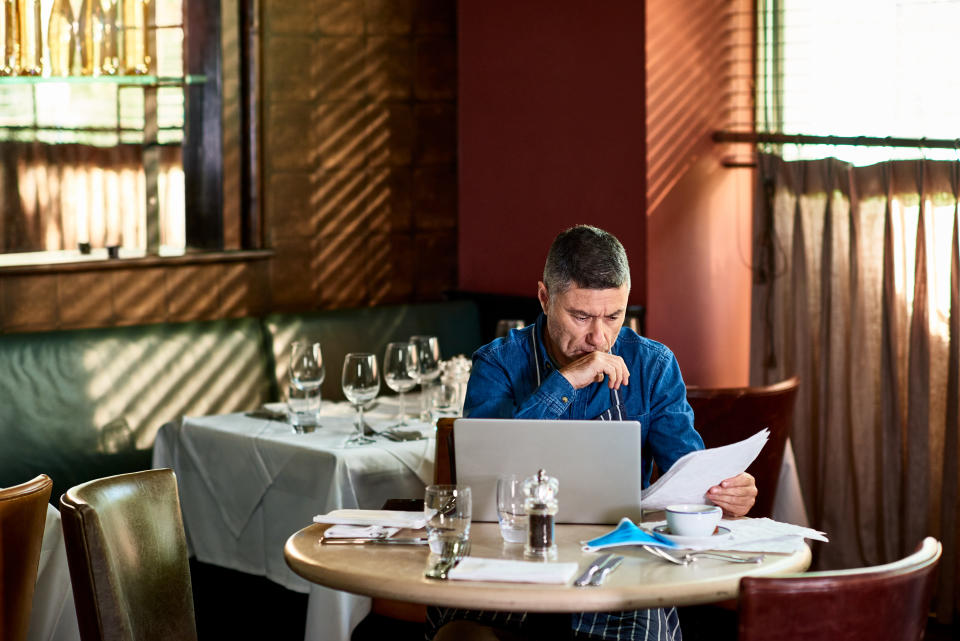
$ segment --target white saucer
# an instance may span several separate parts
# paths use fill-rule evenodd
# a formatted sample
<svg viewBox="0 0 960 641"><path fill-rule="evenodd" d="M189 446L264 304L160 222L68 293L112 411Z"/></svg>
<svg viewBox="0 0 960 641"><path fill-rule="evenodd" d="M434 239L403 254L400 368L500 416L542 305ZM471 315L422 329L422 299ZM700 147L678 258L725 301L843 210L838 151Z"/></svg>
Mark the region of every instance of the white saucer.
<svg viewBox="0 0 960 641"><path fill-rule="evenodd" d="M667 525L660 525L653 529L655 533L662 536L675 544L683 546L708 546L714 543L726 540L731 536L731 529L722 526L718 526L716 532L712 535L704 537L683 536L672 534Z"/></svg>

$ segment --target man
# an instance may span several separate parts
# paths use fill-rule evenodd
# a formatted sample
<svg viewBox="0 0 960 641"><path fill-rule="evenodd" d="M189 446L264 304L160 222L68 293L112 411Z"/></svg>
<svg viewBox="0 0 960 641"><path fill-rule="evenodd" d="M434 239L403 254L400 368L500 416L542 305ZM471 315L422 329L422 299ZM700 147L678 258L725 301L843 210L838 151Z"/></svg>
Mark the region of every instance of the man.
<svg viewBox="0 0 960 641"><path fill-rule="evenodd" d="M622 327L630 288L629 266L624 248L612 234L583 224L560 233L551 245L537 294L543 310L535 325L518 330L479 349L475 354L464 407L464 416L502 418L638 420L642 430L642 474L644 486L649 484L653 461L663 471L688 452L704 448L702 440L693 427L693 415L676 359L668 348ZM570 636L575 638L624 639L680 639L676 609L629 612L573 614L569 618ZM510 639L515 632L544 636L530 616L520 613L489 613L431 610L427 622L435 628L454 620L438 639L452 633ZM754 503L757 492L753 477L745 472L708 490L708 498L731 516L744 516ZM483 627L454 619L467 619L496 627Z"/></svg>

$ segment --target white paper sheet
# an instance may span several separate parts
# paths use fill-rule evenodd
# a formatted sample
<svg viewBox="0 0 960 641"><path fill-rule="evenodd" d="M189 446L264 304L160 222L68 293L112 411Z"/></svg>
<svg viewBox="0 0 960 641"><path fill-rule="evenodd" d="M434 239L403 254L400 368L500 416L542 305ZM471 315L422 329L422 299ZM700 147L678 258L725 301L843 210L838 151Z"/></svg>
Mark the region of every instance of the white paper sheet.
<svg viewBox="0 0 960 641"><path fill-rule="evenodd" d="M683 549L698 550L722 550L742 552L791 554L802 548L804 539L828 542L826 533L809 528L775 521L768 518L739 518L737 519L722 519L721 525L731 530L731 536L722 540L706 541L701 544L681 545ZM650 531L659 526L665 525L667 521L643 522L643 529Z"/></svg>
<svg viewBox="0 0 960 641"><path fill-rule="evenodd" d="M769 434L769 429L763 429L756 434L740 442L726 446L691 452L682 457L653 484L641 492L641 504L644 510L657 510L676 504L707 504L706 492L711 487L726 479L742 473L755 459L767 441Z"/></svg>

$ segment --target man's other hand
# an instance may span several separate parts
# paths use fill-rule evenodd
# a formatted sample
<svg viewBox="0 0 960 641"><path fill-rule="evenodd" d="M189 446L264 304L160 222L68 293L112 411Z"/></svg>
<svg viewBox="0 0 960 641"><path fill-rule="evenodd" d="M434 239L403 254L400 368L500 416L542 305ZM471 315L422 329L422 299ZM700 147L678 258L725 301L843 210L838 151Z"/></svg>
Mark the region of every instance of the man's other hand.
<svg viewBox="0 0 960 641"><path fill-rule="evenodd" d="M585 355L562 368L559 371L575 389L581 389L596 382L603 382L605 375L608 379L608 387L612 389L619 389L621 385L627 385L629 381L629 371L622 357L603 352L595 351Z"/></svg>
<svg viewBox="0 0 960 641"><path fill-rule="evenodd" d="M755 502L758 491L756 486L754 477L748 473L744 472L734 477L725 480L708 490L707 496L713 503L722 508L726 516L745 516Z"/></svg>

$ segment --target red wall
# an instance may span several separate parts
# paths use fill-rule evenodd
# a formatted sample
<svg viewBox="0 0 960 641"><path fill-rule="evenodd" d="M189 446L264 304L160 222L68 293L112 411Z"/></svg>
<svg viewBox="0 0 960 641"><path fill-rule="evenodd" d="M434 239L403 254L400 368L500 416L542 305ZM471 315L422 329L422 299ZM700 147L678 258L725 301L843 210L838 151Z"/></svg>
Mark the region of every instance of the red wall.
<svg viewBox="0 0 960 641"><path fill-rule="evenodd" d="M550 241L560 230L578 223L592 224L612 232L624 243L631 261L633 284L631 303L646 302L644 3L633 0L586 2L582 0L488 0L458 1L459 287L466 290L534 296Z"/></svg>
<svg viewBox="0 0 960 641"><path fill-rule="evenodd" d="M647 0L647 150L648 156L647 335L672 347L687 383L705 386L737 386L747 384L749 378L751 197L750 171L723 167L724 156L732 150L711 142L712 132L726 127L732 114L752 113L751 107L734 101L750 94L749 80L751 71L738 52L749 51L751 27L752 0L683 0Z"/></svg>

